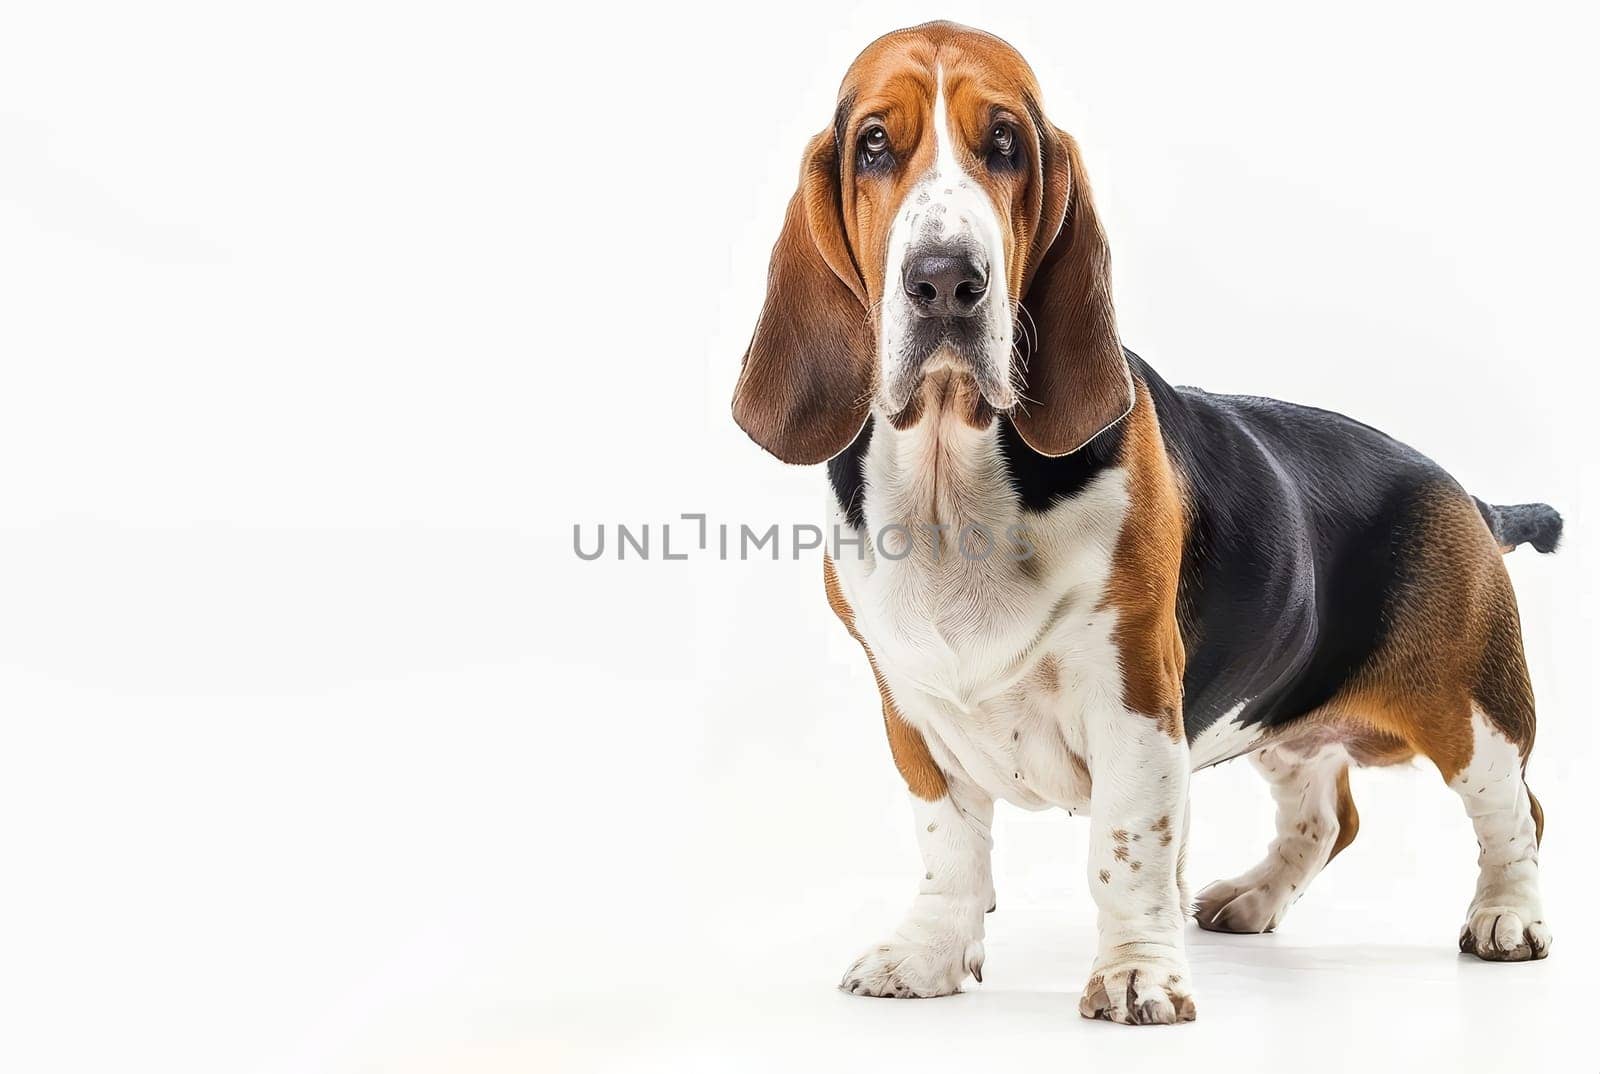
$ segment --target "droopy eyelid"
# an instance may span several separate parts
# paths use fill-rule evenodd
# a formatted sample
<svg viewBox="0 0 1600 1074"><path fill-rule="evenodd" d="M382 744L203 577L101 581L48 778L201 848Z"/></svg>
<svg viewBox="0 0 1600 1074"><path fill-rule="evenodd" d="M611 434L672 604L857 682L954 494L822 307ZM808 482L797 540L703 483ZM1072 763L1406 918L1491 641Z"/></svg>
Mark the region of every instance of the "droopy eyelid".
<svg viewBox="0 0 1600 1074"><path fill-rule="evenodd" d="M984 131L986 135L997 126L1003 124L1010 126L1020 139L1027 137L1029 133L1029 128L1025 121L1011 109L1001 105L995 105L991 107L988 121Z"/></svg>
<svg viewBox="0 0 1600 1074"><path fill-rule="evenodd" d="M859 140L875 127L882 127L887 136L889 130L887 117L881 114L875 113L861 117L856 126L856 138Z"/></svg>

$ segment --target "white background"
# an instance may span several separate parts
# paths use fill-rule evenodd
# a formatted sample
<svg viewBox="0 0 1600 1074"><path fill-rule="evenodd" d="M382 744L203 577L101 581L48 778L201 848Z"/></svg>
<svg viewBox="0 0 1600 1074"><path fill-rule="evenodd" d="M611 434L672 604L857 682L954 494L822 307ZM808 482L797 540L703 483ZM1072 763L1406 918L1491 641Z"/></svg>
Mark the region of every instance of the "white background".
<svg viewBox="0 0 1600 1074"><path fill-rule="evenodd" d="M1594 451L1595 27L1584 5L1130 5L1043 4L568 5L554 13L526 4L6 4L0 18L0 1067L16 1071L1009 1070L1116 1069L1593 1069L1592 1049L1572 1050L1595 1019ZM821 520L822 473L782 468L733 427L726 406L804 140L829 122L837 79L876 34L939 14L1007 36L1036 66L1053 119L1080 138L1111 239L1123 338L1172 380L1318 403L1375 423L1431 455L1490 501L1551 501L1568 519L1562 554L1511 556L1542 720L1529 778L1549 816L1543 859L1555 955L1542 965L1484 966L1454 953L1476 851L1461 805L1428 770L1358 773L1362 833L1271 938L1190 937L1201 1021L1173 1031L1083 1023L1075 1004L1094 947L1081 820L1000 808L986 984L944 1001L872 1002L832 991L847 962L897 920L920 869L865 662L825 607L816 552L778 563L577 561L572 524L654 523L694 510L731 524ZM1271 830L1266 788L1240 763L1196 779L1195 886L1254 863Z"/></svg>

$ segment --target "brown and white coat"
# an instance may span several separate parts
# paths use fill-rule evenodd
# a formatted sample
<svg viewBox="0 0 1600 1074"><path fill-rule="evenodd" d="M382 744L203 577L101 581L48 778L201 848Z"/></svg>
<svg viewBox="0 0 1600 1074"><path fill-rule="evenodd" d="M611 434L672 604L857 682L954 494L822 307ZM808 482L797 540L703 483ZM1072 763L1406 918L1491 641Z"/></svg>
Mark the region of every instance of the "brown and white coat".
<svg viewBox="0 0 1600 1074"><path fill-rule="evenodd" d="M909 789L925 868L918 894L901 926L850 965L841 987L864 995L927 996L951 992L983 966L984 914L994 905L989 830L995 801L1089 813L1093 830L1087 881L1099 907L1099 948L1080 1006L1084 1015L1140 1024L1191 1020L1195 1010L1182 937L1190 904L1182 876L1191 770L1250 753L1279 801L1277 841L1256 869L1202 891L1195 917L1204 928L1266 932L1357 829L1347 767L1428 757L1466 802L1482 843L1479 885L1462 932L1462 949L1495 961L1543 957L1549 948L1535 872L1542 816L1523 779L1534 723L1515 604L1499 554L1528 539L1547 551L1559 534L1559 517L1541 505L1499 509L1475 501L1430 461L1366 426L1320 410L1173 388L1119 342L1111 301L1109 257L1076 144L1045 120L1034 75L1011 47L988 35L939 22L889 35L872 44L846 73L834 122L811 142L771 267L767 299L735 393L734 417L757 442L788 463L828 463L836 532L853 535L824 563L827 599L872 662L893 758Z"/></svg>

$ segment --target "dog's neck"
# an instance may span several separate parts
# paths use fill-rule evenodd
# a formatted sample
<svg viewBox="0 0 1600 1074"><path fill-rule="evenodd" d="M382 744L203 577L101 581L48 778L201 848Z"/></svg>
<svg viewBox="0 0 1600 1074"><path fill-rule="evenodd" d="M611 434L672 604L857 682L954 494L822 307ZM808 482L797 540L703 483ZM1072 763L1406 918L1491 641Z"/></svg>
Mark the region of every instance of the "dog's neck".
<svg viewBox="0 0 1600 1074"><path fill-rule="evenodd" d="M1025 443L1007 416L976 410L959 384L945 385L926 382L909 407L894 416L876 408L854 443L828 463L828 476L845 522L857 530L900 524L960 525L977 517L993 518L1019 509L1025 516L1044 512L1086 490L1107 468L1122 465L1127 430L1140 422L1129 419L1109 428L1078 452L1059 458L1041 456Z"/></svg>
<svg viewBox="0 0 1600 1074"><path fill-rule="evenodd" d="M961 526L993 523L1009 507L1009 483L997 432L997 416L983 400L971 378L943 368L930 373L907 408L895 416L877 414L868 465L876 509L898 517L886 517L880 524Z"/></svg>

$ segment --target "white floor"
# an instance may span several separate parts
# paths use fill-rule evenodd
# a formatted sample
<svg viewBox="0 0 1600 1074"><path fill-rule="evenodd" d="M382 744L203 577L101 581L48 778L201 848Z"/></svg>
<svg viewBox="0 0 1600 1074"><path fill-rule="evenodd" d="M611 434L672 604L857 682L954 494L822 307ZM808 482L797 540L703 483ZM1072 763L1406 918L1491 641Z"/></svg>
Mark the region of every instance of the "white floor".
<svg viewBox="0 0 1600 1074"><path fill-rule="evenodd" d="M4 682L33 718L12 723L0 770L6 865L1 1060L4 1070L461 1074L519 1071L1004 1070L1112 1061L1121 1069L1259 1070L1591 1070L1594 1011L1593 836L1585 722L1551 716L1534 773L1550 819L1543 855L1555 953L1540 965L1486 965L1456 954L1454 938L1474 880L1474 837L1455 799L1430 771L1358 773L1361 837L1315 884L1276 937L1189 936L1201 1017L1191 1027L1131 1029L1080 1020L1075 1004L1092 953L1092 912L1082 875L1087 822L1001 807L996 824L998 909L990 918L985 983L955 997L926 1001L861 1000L834 991L839 973L900 911L919 870L903 797L882 741L866 672L845 658L830 674L800 679L765 713L740 704L749 687L612 681L603 706L575 719L591 689L544 693L536 669L512 660L452 663L448 639L486 643L435 594L426 620L438 624L415 667L378 669L378 649L348 657L372 677L362 684L309 684L305 698L225 706L209 695L139 697L131 686L107 712L92 676L71 684L38 648ZM1232 764L1197 777L1193 880L1198 884L1249 865L1266 843L1271 808L1253 771ZM328 619L296 642L308 652L349 625L335 600ZM816 640L823 651L849 659L849 641ZM686 704L709 706L694 726Z"/></svg>
<svg viewBox="0 0 1600 1074"><path fill-rule="evenodd" d="M1489 965L1456 953L1455 934L1470 890L1475 846L1463 821L1454 841L1415 842L1434 823L1449 832L1456 803L1429 772L1358 775L1369 830L1318 882L1276 936L1220 936L1192 929L1188 937L1201 1014L1193 1026L1132 1029L1084 1021L1076 1012L1078 993L1094 950L1092 912L1078 874L1086 825L1062 817L1004 814L999 829L1000 907L989 919L985 981L952 998L901 1001L854 998L833 990L839 972L900 910L897 893L912 886L914 875L891 876L891 857L911 866L902 846L864 877L792 887L775 875L754 879L688 910L689 935L662 940L642 974L625 947L610 947L580 986L552 998L540 1041L502 1040L474 1059L486 1070L527 1070L533 1057L560 1070L903 1070L964 1072L1015 1069L1160 1069L1341 1071L1592 1070L1594 937L1587 898L1555 897L1558 946L1552 958L1537 964ZM1587 854L1586 835L1572 831L1549 842L1553 888L1578 871L1558 856ZM1216 839L1205 839L1197 880L1216 877ZM1215 818L1252 831L1267 814L1264 802L1256 817ZM1252 772L1212 772L1207 781L1246 783ZM416 1069L445 1069L461 1060L440 1055ZM802 850L807 868L829 857L824 848ZM1040 863L1055 845L1061 864ZM1202 785L1200 803L1222 796Z"/></svg>
<svg viewBox="0 0 1600 1074"><path fill-rule="evenodd" d="M1593 1052L1576 1044L1588 1036L1592 1007L1586 967L1572 944L1558 959L1534 966L1496 967L1468 961L1454 953L1448 928L1434 930L1433 943L1409 942L1396 922L1415 915L1386 913L1381 903L1368 901L1304 913L1292 935L1258 938L1191 936L1191 957L1201 1001L1199 1021L1185 1027L1133 1029L1083 1021L1076 1013L1077 991L1093 945L1086 918L1071 920L1038 905L1011 910L993 923L985 984L937 1001L878 1001L854 998L829 990L839 959L825 940L790 944L779 954L751 951L723 966L687 969L669 986L569 997L552 1011L548 1040L538 1045L507 1043L482 1069L529 1069L526 1061L552 1046L562 1070L884 1070L955 1071L1093 1069L1103 1061L1124 1069L1171 1069L1175 1059L1191 1070L1584 1070Z"/></svg>

